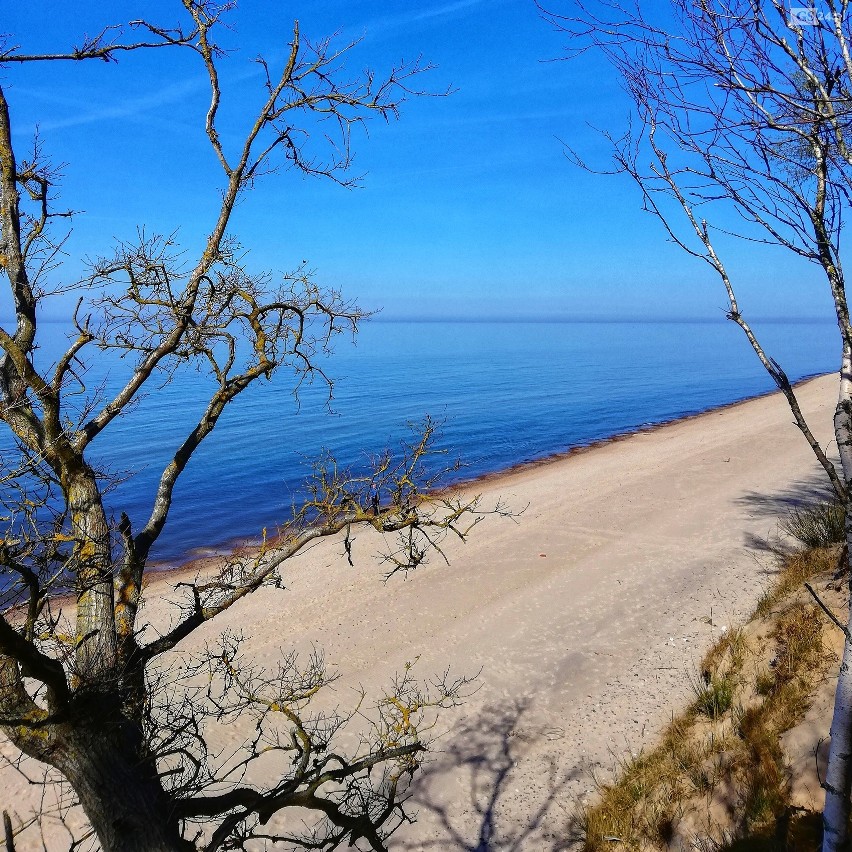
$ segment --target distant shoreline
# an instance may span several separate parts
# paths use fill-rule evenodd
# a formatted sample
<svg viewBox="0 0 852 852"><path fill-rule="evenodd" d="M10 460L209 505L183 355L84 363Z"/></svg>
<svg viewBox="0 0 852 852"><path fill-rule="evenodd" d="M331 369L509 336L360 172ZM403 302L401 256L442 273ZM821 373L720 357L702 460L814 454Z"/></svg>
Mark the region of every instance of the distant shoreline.
<svg viewBox="0 0 852 852"><path fill-rule="evenodd" d="M457 480L434 492L435 496L497 484L502 480L506 480L627 440L636 436L651 433L673 426L723 412L780 393L777 388L729 402L723 403L668 419L617 432L609 436L537 458L519 462L508 467ZM249 555L256 552L261 543L260 538L241 536L223 542L219 545L201 546L190 551L182 558L149 562L145 571L162 579L172 574L184 574L202 570L219 560L241 555ZM826 376L834 375L835 371L807 375L791 384L796 388Z"/></svg>
<svg viewBox="0 0 852 852"><path fill-rule="evenodd" d="M491 484L500 480L580 455L639 435L648 433L731 409L781 392L777 388L725 403L723 403L668 419L615 433L610 436L574 446L566 450L548 454L540 458L521 462L500 470L482 474L455 482L440 492L449 492L482 484ZM815 380L834 374L836 371L810 374L792 383L792 388L797 388Z"/></svg>

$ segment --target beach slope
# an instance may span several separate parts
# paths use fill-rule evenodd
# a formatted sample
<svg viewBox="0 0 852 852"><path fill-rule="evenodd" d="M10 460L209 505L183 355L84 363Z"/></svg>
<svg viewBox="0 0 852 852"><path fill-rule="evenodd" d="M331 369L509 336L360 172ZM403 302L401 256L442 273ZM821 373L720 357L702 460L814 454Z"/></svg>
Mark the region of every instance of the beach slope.
<svg viewBox="0 0 852 852"><path fill-rule="evenodd" d="M284 649L320 647L341 673L333 699L344 708L358 686L373 696L409 661L423 678L450 668L457 674L479 674L479 690L441 720L442 731L413 790L418 822L402 827L391 843L394 850L555 850L565 848L568 819L579 800L593 791L595 776L604 778L620 758L649 744L674 711L689 700L696 661L723 629L749 613L771 579L775 562L765 548L791 501L807 501L823 490L823 475L778 393L631 436L554 461L502 475L472 486L486 507L502 500L521 515L514 521L491 517L477 527L467 544L449 543L450 567L435 560L406 577L383 582L375 537L357 533L354 568L345 563L340 541L322 541L287 564L283 589L264 589L227 613L216 629L239 628L247 637L246 649L258 662L273 665ZM799 387L801 406L819 440L830 449L836 377L826 375ZM149 616L155 620L173 577L153 579L147 590ZM4 786L19 783L4 771Z"/></svg>

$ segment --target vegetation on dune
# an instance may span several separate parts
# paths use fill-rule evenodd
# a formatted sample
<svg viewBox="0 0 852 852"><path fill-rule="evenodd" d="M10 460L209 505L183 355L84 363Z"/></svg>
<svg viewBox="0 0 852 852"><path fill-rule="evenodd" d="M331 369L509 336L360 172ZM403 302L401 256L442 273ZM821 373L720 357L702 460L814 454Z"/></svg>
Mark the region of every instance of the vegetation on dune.
<svg viewBox="0 0 852 852"><path fill-rule="evenodd" d="M804 583L823 589L823 600L838 608L844 603L833 578L838 559L838 547L808 547L786 555L773 587L767 590L745 627L727 630L705 656L694 685L695 700L665 728L656 747L620 764L615 782L601 785L596 802L575 816L575 829L589 852L618 848L643 849L674 848L684 843L705 850L813 850L819 848L822 829L820 812L796 805L791 796L792 777L781 744L781 735L798 724L808 712L816 689L838 662L830 646L831 632L837 630L805 590ZM811 514L805 509L795 514L800 529L819 527L828 513L820 505Z"/></svg>
<svg viewBox="0 0 852 852"><path fill-rule="evenodd" d="M809 548L825 547L845 542L845 506L838 501L833 500L806 507L796 507L792 509L782 527L788 534Z"/></svg>

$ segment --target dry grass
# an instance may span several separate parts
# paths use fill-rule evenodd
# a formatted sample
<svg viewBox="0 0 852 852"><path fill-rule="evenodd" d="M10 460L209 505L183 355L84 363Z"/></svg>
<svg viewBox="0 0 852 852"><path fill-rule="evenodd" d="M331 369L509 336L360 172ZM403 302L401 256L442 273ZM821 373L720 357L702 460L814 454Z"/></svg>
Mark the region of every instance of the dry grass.
<svg viewBox="0 0 852 852"><path fill-rule="evenodd" d="M828 548L809 548L791 553L785 557L776 581L760 600L752 617L760 617L764 618L771 614L779 602L800 591L804 583L822 574L832 574L837 567L839 553L836 547Z"/></svg>
<svg viewBox="0 0 852 852"><path fill-rule="evenodd" d="M674 721L664 733L661 744L651 752L645 753L622 765L619 783L603 788L602 802L584 812L582 817L585 848L591 852L611 848L614 838L633 847L641 847L643 841L662 846L670 840L676 820L680 815L678 805L697 792L705 793L714 790L725 770L724 762L719 759L723 751L724 741L717 738L713 741L693 735L694 713L690 713Z"/></svg>
<svg viewBox="0 0 852 852"><path fill-rule="evenodd" d="M845 542L845 506L835 501L829 501L791 510L781 527L807 548L818 548L826 547Z"/></svg>
<svg viewBox="0 0 852 852"><path fill-rule="evenodd" d="M824 632L831 628L802 588L804 582L831 575L837 563L837 549L823 548L793 554L785 560L774 587L764 596L746 627L726 632L704 658L693 704L669 725L656 748L622 764L616 783L601 787L598 802L578 815L578 826L588 852L617 849L663 849L676 840L695 843L712 850L810 849L814 841L813 821L789 808L789 779L779 740L781 734L796 724L807 712L815 684L835 662L824 644Z"/></svg>
<svg viewBox="0 0 852 852"><path fill-rule="evenodd" d="M814 673L824 669L826 662L821 615L816 606L794 602L777 616L772 637L775 649L773 680L762 700L744 712L738 723L738 730L745 750L745 762L738 767L742 793L742 810L739 827L743 835L756 834L767 838L775 836L778 823L787 812L789 790L787 773L779 740L781 734L795 725L807 711L815 680Z"/></svg>

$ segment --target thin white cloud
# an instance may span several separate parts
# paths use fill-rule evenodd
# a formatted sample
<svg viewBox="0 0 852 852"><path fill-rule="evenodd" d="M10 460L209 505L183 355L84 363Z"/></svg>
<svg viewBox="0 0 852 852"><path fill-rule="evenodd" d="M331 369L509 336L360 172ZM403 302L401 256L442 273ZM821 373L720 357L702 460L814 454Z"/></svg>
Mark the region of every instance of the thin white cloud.
<svg viewBox="0 0 852 852"><path fill-rule="evenodd" d="M378 18L368 21L364 26L367 37L375 37L396 30L424 22L452 17L478 6L484 5L487 0L454 0L456 1L425 9L420 8L415 11L411 11L395 15Z"/></svg>
<svg viewBox="0 0 852 852"><path fill-rule="evenodd" d="M93 107L85 100L47 93L42 90L16 87L16 93L38 98L46 102L73 109L75 114L59 118L39 121L38 128L43 131L50 131L121 119L132 120L159 110L166 106L181 102L192 96L209 90L209 78L202 72L154 90L147 95L135 98L124 98L110 104L100 104ZM261 71L254 62L249 67L226 76L226 88L261 75ZM16 133L31 136L35 129L33 125L29 127L17 127Z"/></svg>
<svg viewBox="0 0 852 852"><path fill-rule="evenodd" d="M450 3L433 9L427 9L411 16L411 22L453 15L458 12L463 11L471 7L481 5L485 0L457 0L457 2Z"/></svg>
<svg viewBox="0 0 852 852"><path fill-rule="evenodd" d="M184 100L188 97L206 89L209 85L206 75L201 74L160 88L146 96L93 106L87 101L27 87L15 87L16 93L74 111L61 117L39 121L38 126L41 131L51 131L117 120L131 120ZM451 2L373 19L365 23L362 33L369 38L376 38L407 27L433 23L465 13L488 2L493 4L496 0L455 0ZM231 83L242 81L260 73L255 64L229 78ZM25 126L18 125L14 135L32 136L36 125ZM279 48L266 57L274 63L283 51Z"/></svg>
<svg viewBox="0 0 852 852"><path fill-rule="evenodd" d="M204 89L208 84L205 77L196 77L162 87L145 96L131 99L123 99L110 104L102 104L92 107L82 101L70 98L49 98L52 102L76 109L75 113L61 118L43 120L38 123L39 130L48 131L110 121L116 119L127 119L137 117L167 105L182 101L188 96ZM18 132L31 135L35 127L18 128Z"/></svg>

